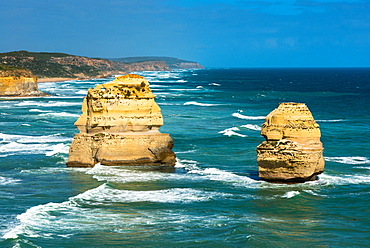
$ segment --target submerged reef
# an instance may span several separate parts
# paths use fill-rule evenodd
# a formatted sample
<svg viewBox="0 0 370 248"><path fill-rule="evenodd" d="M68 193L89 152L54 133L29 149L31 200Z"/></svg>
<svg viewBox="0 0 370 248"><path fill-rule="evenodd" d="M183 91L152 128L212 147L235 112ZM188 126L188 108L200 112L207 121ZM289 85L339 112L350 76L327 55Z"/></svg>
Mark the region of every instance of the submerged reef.
<svg viewBox="0 0 370 248"><path fill-rule="evenodd" d="M277 108L267 115L266 119L262 126L261 134L266 140L257 146L257 157L259 177L268 181L279 182L301 182L315 180L317 175L324 171L324 166L323 147L320 140L321 134L319 127L307 106L303 103L281 103Z"/></svg>
<svg viewBox="0 0 370 248"><path fill-rule="evenodd" d="M175 153L171 150L173 147L173 141L169 134L160 133L159 129L163 124L163 119L160 108L154 100L154 96L150 89L148 81L144 77L134 74L126 74L128 75L118 77L111 82L96 86L94 89L89 89L82 106L82 114L74 125L79 129L80 133L75 135L74 139L70 147L67 166L72 167L93 167L97 162L106 165L161 165L174 166L176 161Z"/></svg>

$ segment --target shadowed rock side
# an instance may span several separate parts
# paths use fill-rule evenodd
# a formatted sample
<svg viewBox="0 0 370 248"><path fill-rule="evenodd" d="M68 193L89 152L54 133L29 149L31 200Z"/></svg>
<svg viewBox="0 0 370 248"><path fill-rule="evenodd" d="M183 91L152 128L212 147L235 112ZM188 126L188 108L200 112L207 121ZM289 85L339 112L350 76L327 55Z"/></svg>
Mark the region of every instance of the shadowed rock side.
<svg viewBox="0 0 370 248"><path fill-rule="evenodd" d="M159 128L163 125L163 119L160 108L154 100L154 96L149 87L149 83L143 77L133 74L117 77L114 81L97 86L93 89L89 89L82 106L82 114L74 124L81 132L75 136L70 148L67 166L72 167L92 167L99 162L105 165L163 165L174 166L177 158L172 150L173 145L173 141L169 134L164 134L159 132Z"/></svg>
<svg viewBox="0 0 370 248"><path fill-rule="evenodd" d="M320 140L321 134L319 126L315 121L310 111L306 105L302 103L281 103L278 108L272 111L266 118L265 122L262 126L261 135L265 137L266 141L262 142L257 148L257 157L259 176L267 181L284 182L302 182L311 180L315 180L317 175L323 172L324 168L323 147Z"/></svg>

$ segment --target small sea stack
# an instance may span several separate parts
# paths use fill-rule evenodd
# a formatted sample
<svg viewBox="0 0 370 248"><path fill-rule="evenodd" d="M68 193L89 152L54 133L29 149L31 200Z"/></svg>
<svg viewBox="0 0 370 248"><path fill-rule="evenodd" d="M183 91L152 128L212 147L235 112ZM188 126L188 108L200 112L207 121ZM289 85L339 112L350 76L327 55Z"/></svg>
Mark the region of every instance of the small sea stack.
<svg viewBox="0 0 370 248"><path fill-rule="evenodd" d="M259 177L267 181L289 183L302 182L315 180L317 175L324 171L324 166L323 147L320 140L321 134L319 127L305 103L281 103L278 107L267 115L266 119L262 126L261 134L266 140L257 146L257 157Z"/></svg>
<svg viewBox="0 0 370 248"><path fill-rule="evenodd" d="M33 75L31 71L22 68L0 64L0 97L29 97L46 96L46 94L38 90L37 77Z"/></svg>
<svg viewBox="0 0 370 248"><path fill-rule="evenodd" d="M128 75L118 77L113 81L97 86L93 89L89 89L87 95L84 99L82 107L82 114L74 125L79 129L80 133L75 135L74 139L70 147L67 166L72 167L92 167L98 163L109 166L126 165L153 165L157 166L161 165L174 166L176 161L175 153L171 150L173 147L173 141L169 134L160 133L159 129L163 124L163 118L160 107L154 100L154 96L150 89L148 81L144 77L134 74L126 74Z"/></svg>

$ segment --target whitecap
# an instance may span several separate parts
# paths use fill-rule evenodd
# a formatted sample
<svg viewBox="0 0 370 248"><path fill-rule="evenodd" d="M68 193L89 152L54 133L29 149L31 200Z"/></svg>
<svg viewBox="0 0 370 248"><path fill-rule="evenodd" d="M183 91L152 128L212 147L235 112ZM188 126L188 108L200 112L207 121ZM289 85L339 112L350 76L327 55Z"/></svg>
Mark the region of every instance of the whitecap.
<svg viewBox="0 0 370 248"><path fill-rule="evenodd" d="M53 238L54 237L64 237L73 233L85 232L93 229L97 231L108 230L111 232L119 232L126 229L141 227L145 228L149 224L155 225L164 221L171 223L185 221L191 221L190 216L184 216L185 213L178 209L175 211L171 210L142 212L127 212L107 211L103 208L90 208L85 205L92 205L134 202L148 202L174 204L183 204L208 201L215 198L224 198L233 196L230 194L186 188L176 188L148 191L136 191L113 189L104 184L96 188L87 191L71 198L64 202L58 203L49 203L32 207L25 212L17 216L18 224L7 231L2 237L4 239L15 239L21 236L36 238L41 237ZM195 223L204 218L200 217L202 219L193 220ZM210 221L209 218L203 220Z"/></svg>
<svg viewBox="0 0 370 248"><path fill-rule="evenodd" d="M280 197L283 198L291 198L295 196L300 194L300 192L298 191L288 191L290 192L286 192L283 196Z"/></svg>
<svg viewBox="0 0 370 248"><path fill-rule="evenodd" d="M186 102L182 105L189 105L204 106L217 106L221 104L213 104L205 103L201 103L194 101L189 101L191 102Z"/></svg>
<svg viewBox="0 0 370 248"><path fill-rule="evenodd" d="M61 136L61 134L57 134L42 136L34 136L18 135L6 134L0 133L0 139L2 139L2 142L11 142L15 141L19 143L44 143L63 142L70 141L73 139Z"/></svg>
<svg viewBox="0 0 370 248"><path fill-rule="evenodd" d="M29 109L29 112L39 112L46 113L51 111L42 110L38 109Z"/></svg>
<svg viewBox="0 0 370 248"><path fill-rule="evenodd" d="M233 113L232 116L242 119L253 120L259 120L264 119L267 117L265 116L246 116L239 113Z"/></svg>
<svg viewBox="0 0 370 248"><path fill-rule="evenodd" d="M164 173L160 171L150 169L146 170L142 167L139 169L120 167L122 166L104 166L99 163L85 173L92 175L96 180L106 182L104 181L124 183L131 182L145 182L152 181L175 180L200 180L200 178L195 178L188 174L168 173ZM178 168L182 168L190 166L185 163L185 165L179 161L177 164Z"/></svg>
<svg viewBox="0 0 370 248"><path fill-rule="evenodd" d="M39 114L39 116L49 116L64 117L73 117L75 118L81 116L78 114L73 114L65 112L48 112L50 113Z"/></svg>
<svg viewBox="0 0 370 248"><path fill-rule="evenodd" d="M63 154L68 154L69 150L69 146L68 146L64 144L60 143L61 144L57 144L50 147L51 150L46 152L45 155L48 156L52 156L56 154L62 153Z"/></svg>
<svg viewBox="0 0 370 248"><path fill-rule="evenodd" d="M226 194L215 192L208 192L203 190L199 190L190 188L175 188L159 190L140 191L136 191L116 189L111 188L105 184L104 184L94 189L89 190L70 199L78 203L80 202L91 205L111 203L119 203L142 202L171 203L190 203L194 202L207 201L214 197L222 197Z"/></svg>
<svg viewBox="0 0 370 248"><path fill-rule="evenodd" d="M219 132L219 133L223 133L222 134L230 137L231 136L247 137L247 135L240 134L234 131L239 131L241 130L237 127L231 127L233 128L229 128Z"/></svg>
<svg viewBox="0 0 370 248"><path fill-rule="evenodd" d="M253 130L260 131L262 129L261 126L252 124L245 124L247 125L242 125L241 127Z"/></svg>
<svg viewBox="0 0 370 248"><path fill-rule="evenodd" d="M341 122L346 120L340 119L335 119L333 120L316 120L316 122Z"/></svg>
<svg viewBox="0 0 370 248"><path fill-rule="evenodd" d="M51 101L46 102L40 101L25 101L15 104L17 106L34 106L51 107L57 107L62 106L60 107L67 106L77 106L82 104L79 102L69 102Z"/></svg>
<svg viewBox="0 0 370 248"><path fill-rule="evenodd" d="M221 86L221 84L217 83L210 83L209 85L217 86Z"/></svg>
<svg viewBox="0 0 370 248"><path fill-rule="evenodd" d="M3 185L15 184L21 181L20 179L12 179L14 178L0 176L0 185L4 186Z"/></svg>
<svg viewBox="0 0 370 248"><path fill-rule="evenodd" d="M328 185L342 185L361 184L370 184L370 176L364 175L338 175L340 176L329 175L324 173L319 175L319 179L317 182L321 184Z"/></svg>
<svg viewBox="0 0 370 248"><path fill-rule="evenodd" d="M76 92L76 94L85 95L87 95L88 91L86 90L80 90Z"/></svg>
<svg viewBox="0 0 370 248"><path fill-rule="evenodd" d="M368 164L370 163L370 159L366 157L358 156L354 156L350 157L325 157L325 161L335 162L339 163L348 164L354 164L352 165L359 164Z"/></svg>
<svg viewBox="0 0 370 248"><path fill-rule="evenodd" d="M258 181L245 176L241 176L233 173L215 168L207 168L203 170L203 169L198 168L190 171L189 172L189 173L198 174L204 176L209 180L216 181L220 181L225 182L232 183L238 186L245 185L257 184L260 182Z"/></svg>

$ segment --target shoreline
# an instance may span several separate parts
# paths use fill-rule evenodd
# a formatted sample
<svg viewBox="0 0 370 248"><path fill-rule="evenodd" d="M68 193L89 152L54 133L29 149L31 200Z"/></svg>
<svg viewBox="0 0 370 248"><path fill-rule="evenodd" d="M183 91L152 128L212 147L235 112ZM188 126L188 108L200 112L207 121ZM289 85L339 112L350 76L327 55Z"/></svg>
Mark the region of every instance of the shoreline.
<svg viewBox="0 0 370 248"><path fill-rule="evenodd" d="M68 78L56 77L54 78L38 78L37 81L38 83L53 82L60 82L64 81L77 80L81 80L78 78Z"/></svg>

